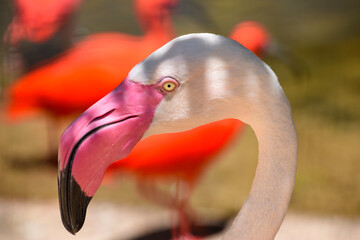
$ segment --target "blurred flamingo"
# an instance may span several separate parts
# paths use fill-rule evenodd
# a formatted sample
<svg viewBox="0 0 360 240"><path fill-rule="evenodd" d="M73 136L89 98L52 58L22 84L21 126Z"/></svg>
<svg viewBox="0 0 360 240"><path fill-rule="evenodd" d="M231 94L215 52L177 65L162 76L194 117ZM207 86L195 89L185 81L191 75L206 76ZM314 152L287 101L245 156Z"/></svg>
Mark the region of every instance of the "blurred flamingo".
<svg viewBox="0 0 360 240"><path fill-rule="evenodd" d="M175 0L136 0L135 9L145 33L142 37L117 33L108 33L94 34L86 38L67 51L59 58L30 72L23 77L15 81L7 90L9 101L7 108L7 114L10 119L16 119L38 111L49 113L56 117L80 112L84 110L116 86L125 78L127 73L135 64L143 59L153 51L173 38L173 33L170 16L170 10L177 5Z"/></svg>
<svg viewBox="0 0 360 240"><path fill-rule="evenodd" d="M106 182L109 182L115 176L122 174L131 174L136 176L137 184L140 193L149 199L160 205L168 207L177 211L178 215L179 233L175 233L173 237L182 237L187 239L191 239L190 228L190 221L188 218L188 202L193 189L205 170L234 138L241 133L244 126L243 122L233 119L227 119L204 125L188 131L177 133L155 135L147 138L139 142L132 151L128 157L114 163L107 169ZM175 194L172 195L160 190L156 186L157 183L175 183Z"/></svg>
<svg viewBox="0 0 360 240"><path fill-rule="evenodd" d="M72 19L82 0L31 0L13 0L14 5L15 15L10 23L4 36L4 40L5 44L12 46L20 53L22 62L21 63L27 71L31 69L35 66L48 59L57 55L71 46L71 36L73 24Z"/></svg>
<svg viewBox="0 0 360 240"><path fill-rule="evenodd" d="M233 29L229 36L231 38L237 41L243 45L247 48L253 51L258 57L262 57L265 55L274 59L285 65L289 68L293 75L297 78L307 78L309 74L307 64L300 57L284 44L281 44L272 38L265 26L258 22L254 21L245 21L237 24Z"/></svg>
<svg viewBox="0 0 360 240"><path fill-rule="evenodd" d="M171 24L171 9L176 7L177 1L173 0L135 0L134 6L144 33L143 37L118 33L102 33L90 35L56 58L34 69L8 86L5 90L6 102L5 106L6 116L10 121L19 120L40 113L46 113L54 121L49 121L48 140L49 145L59 138L54 130L58 128L61 118L83 111L120 83L125 78L128 71L137 63L143 59L153 51L173 38L173 30ZM50 162L56 162L55 152L51 151L51 144L48 156Z"/></svg>
<svg viewBox="0 0 360 240"><path fill-rule="evenodd" d="M259 57L260 57L264 54L271 43L270 35L265 27L261 23L254 21L245 21L237 24L229 35L229 38L235 40L253 52Z"/></svg>
<svg viewBox="0 0 360 240"><path fill-rule="evenodd" d="M34 0L30 1L26 0L14 0L15 14L16 14L9 26L6 33L5 32L4 40L12 45L18 45L22 41L26 41L40 43L48 40L66 24L74 11L75 11L82 0L63 0L59 1L53 0Z"/></svg>

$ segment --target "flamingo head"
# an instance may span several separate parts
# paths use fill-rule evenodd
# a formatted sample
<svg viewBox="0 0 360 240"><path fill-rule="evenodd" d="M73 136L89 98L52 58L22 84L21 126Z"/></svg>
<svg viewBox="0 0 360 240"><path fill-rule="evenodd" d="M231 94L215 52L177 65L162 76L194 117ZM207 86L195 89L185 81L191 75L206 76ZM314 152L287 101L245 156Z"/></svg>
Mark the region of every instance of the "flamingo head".
<svg viewBox="0 0 360 240"><path fill-rule="evenodd" d="M8 28L3 40L12 45L18 45L21 41L25 41L37 43L41 43L50 39L69 19L72 14L80 4L81 0L64 0L60 1L54 0L35 0L31 1L25 0L15 0L15 16Z"/></svg>
<svg viewBox="0 0 360 240"><path fill-rule="evenodd" d="M63 224L69 232L76 233L83 225L88 204L100 185L106 170L110 164L127 156L140 139L154 134L184 131L211 122L227 118L236 118L251 124L257 122L266 109L259 103L271 101L265 96L274 95L281 89L272 70L250 51L234 41L224 37L212 34L191 34L174 39L156 51L130 71L127 78L115 89L88 109L67 128L61 138L59 146L59 173L58 177L60 205Z"/></svg>
<svg viewBox="0 0 360 240"><path fill-rule="evenodd" d="M162 19L170 15L171 11L175 9L178 5L178 0L139 0L135 1L135 8L138 14L138 16L141 22L145 22L150 19Z"/></svg>
<svg viewBox="0 0 360 240"><path fill-rule="evenodd" d="M266 48L269 44L270 40L270 36L268 32L264 26L258 22L252 21L245 21L236 25L231 32L229 37L237 41L247 48L254 52L255 54L259 56Z"/></svg>

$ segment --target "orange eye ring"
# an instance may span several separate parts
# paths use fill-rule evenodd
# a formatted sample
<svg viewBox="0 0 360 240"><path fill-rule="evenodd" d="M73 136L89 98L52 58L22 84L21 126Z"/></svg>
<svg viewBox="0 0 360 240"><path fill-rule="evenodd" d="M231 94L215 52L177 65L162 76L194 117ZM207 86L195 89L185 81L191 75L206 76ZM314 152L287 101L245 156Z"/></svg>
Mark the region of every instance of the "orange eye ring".
<svg viewBox="0 0 360 240"><path fill-rule="evenodd" d="M179 83L174 79L169 77L165 77L167 78L162 79L159 84L162 91L167 92L171 92L175 91L178 87Z"/></svg>

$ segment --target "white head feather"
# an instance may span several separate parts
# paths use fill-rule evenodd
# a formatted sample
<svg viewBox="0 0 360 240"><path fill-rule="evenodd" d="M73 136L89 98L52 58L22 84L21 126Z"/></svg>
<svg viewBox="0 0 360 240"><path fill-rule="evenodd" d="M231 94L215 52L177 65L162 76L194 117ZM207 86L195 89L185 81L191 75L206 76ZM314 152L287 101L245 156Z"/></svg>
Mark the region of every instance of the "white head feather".
<svg viewBox="0 0 360 240"><path fill-rule="evenodd" d="M255 114L259 115L260 107L267 95L273 95L274 90L277 94L282 90L273 71L254 54L235 41L218 35L204 33L202 34L191 34L179 37L165 45L153 53L145 60L133 68L129 74L129 80L145 84L154 84L164 77L171 76L179 82L180 86L175 92L171 93L161 102L157 108L154 121L150 129L150 134L164 132L183 131L210 122L226 118L238 118L250 124Z"/></svg>

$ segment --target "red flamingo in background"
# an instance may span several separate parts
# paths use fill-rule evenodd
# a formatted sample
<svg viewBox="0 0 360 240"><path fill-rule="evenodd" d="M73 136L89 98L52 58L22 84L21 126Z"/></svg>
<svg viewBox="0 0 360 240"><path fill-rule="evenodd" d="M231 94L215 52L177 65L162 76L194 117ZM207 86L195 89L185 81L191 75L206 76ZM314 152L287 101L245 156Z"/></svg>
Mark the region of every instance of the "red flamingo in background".
<svg viewBox="0 0 360 240"><path fill-rule="evenodd" d="M56 153L52 149L51 143L57 142L58 135L53 129L58 129L61 118L83 111L119 84L125 78L128 71L137 63L146 57L153 51L173 38L173 30L171 24L171 9L176 7L177 1L171 0L135 0L135 10L139 18L140 23L144 30L144 36L139 36L117 33L102 33L90 35L66 51L60 56L34 69L12 83L4 92L6 99L6 118L11 121L18 120L40 113L46 113L50 116L52 121L48 121L49 128L47 132L49 147L47 158L51 164L56 162Z"/></svg>
<svg viewBox="0 0 360 240"><path fill-rule="evenodd" d="M237 41L260 57L265 53L271 42L270 35L264 26L258 22L254 21L245 21L237 24L229 35L229 39L230 38Z"/></svg>
<svg viewBox="0 0 360 240"><path fill-rule="evenodd" d="M59 1L53 0L35 0L31 1L25 0L14 0L14 4L16 15L10 24L4 37L4 40L12 45L18 45L22 41L26 41L38 43L44 42L50 39L64 24L68 23L69 19L80 4L81 0L63 0Z"/></svg>
<svg viewBox="0 0 360 240"><path fill-rule="evenodd" d="M215 160L217 155L234 139L234 136L239 134L244 127L243 123L234 119L227 119L204 125L188 131L178 133L154 135L140 141L132 151L129 156L112 164L107 171L108 178L120 174L129 173L136 176L137 184L140 193L160 205L168 207L177 210L178 215L179 229L180 232L173 235L182 239L192 239L190 232L190 224L187 211L188 203L191 193L200 177L207 167ZM175 183L176 189L174 196L156 188L156 182L160 182Z"/></svg>
<svg viewBox="0 0 360 240"><path fill-rule="evenodd" d="M21 63L27 71L31 69L39 63L57 55L71 46L72 21L73 17L82 0L33 0L13 0L14 5L15 15L8 27L4 37L4 43L17 49L21 56Z"/></svg>
<svg viewBox="0 0 360 240"><path fill-rule="evenodd" d="M13 83L7 90L9 101L7 108L8 117L14 119L32 113L42 111L47 112L58 117L69 114L78 113L84 110L116 86L125 78L128 71L137 63L146 57L153 51L173 38L173 30L171 25L170 10L177 5L175 0L136 0L135 9L145 33L142 37L117 33L108 33L94 34L86 38L67 51L59 58L30 72Z"/></svg>

